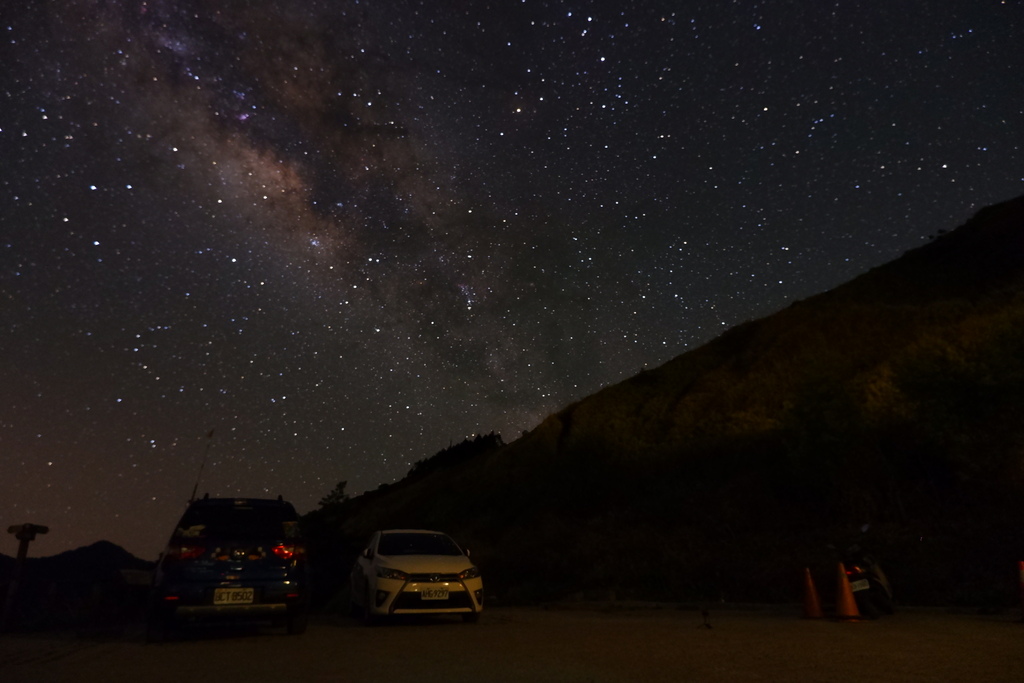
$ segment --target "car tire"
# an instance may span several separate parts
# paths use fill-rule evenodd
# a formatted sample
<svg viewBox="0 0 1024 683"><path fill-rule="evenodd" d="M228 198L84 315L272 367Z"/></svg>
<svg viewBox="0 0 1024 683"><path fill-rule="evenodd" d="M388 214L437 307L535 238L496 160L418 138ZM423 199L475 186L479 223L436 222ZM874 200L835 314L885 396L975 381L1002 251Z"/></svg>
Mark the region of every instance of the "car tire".
<svg viewBox="0 0 1024 683"><path fill-rule="evenodd" d="M348 613L351 618L360 618L362 614L362 607L356 602L355 595L358 593L354 590L350 588L348 599Z"/></svg>
<svg viewBox="0 0 1024 683"><path fill-rule="evenodd" d="M145 643L156 644L165 642L167 633L165 626L150 619L147 619L145 631Z"/></svg>
<svg viewBox="0 0 1024 683"><path fill-rule="evenodd" d="M170 639L172 627L172 621L170 615L164 610L157 608L151 608L147 611L145 627L145 642L150 643L163 643Z"/></svg>
<svg viewBox="0 0 1024 683"><path fill-rule="evenodd" d="M308 622L308 611L304 610L297 610L293 613L289 613L286 624L286 631L288 635L301 635L307 630Z"/></svg>
<svg viewBox="0 0 1024 683"><path fill-rule="evenodd" d="M360 619L365 626L375 626L379 621L379 617L372 612L371 607L371 600L369 594L364 597L364 603L361 607L360 614Z"/></svg>

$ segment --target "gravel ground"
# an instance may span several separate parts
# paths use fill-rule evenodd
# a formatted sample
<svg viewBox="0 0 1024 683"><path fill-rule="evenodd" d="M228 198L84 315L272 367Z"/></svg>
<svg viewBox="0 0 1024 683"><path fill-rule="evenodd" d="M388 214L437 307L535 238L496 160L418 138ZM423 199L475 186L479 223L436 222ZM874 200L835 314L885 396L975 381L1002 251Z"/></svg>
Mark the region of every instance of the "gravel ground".
<svg viewBox="0 0 1024 683"><path fill-rule="evenodd" d="M107 681L222 681L227 680L337 682L559 682L586 683L719 681L840 682L862 679L878 681L983 681L987 683L1024 680L1024 624L1019 615L950 614L938 611L907 611L875 621L844 622L831 619L805 620L792 610L711 610L707 620L694 610L589 606L575 609L489 608L477 625L446 618L404 620L369 628L347 618L315 618L303 636L289 636L269 627L207 626L184 632L178 640L158 645L144 643L139 626L117 637L85 638L69 634L4 635L0 640L0 681L44 683Z"/></svg>

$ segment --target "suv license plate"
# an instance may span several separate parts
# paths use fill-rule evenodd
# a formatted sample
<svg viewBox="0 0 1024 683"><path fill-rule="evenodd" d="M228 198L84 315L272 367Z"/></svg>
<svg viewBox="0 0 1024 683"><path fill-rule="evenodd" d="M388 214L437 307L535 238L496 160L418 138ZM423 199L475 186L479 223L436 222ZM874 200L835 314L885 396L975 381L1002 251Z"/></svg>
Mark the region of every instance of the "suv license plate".
<svg viewBox="0 0 1024 683"><path fill-rule="evenodd" d="M446 586L442 588L429 588L421 590L420 595L422 600L447 600L449 596L449 590Z"/></svg>
<svg viewBox="0 0 1024 683"><path fill-rule="evenodd" d="M855 592L869 589L869 581L865 579L850 582L851 591Z"/></svg>
<svg viewBox="0 0 1024 683"><path fill-rule="evenodd" d="M214 593L214 605L251 604L254 602L254 588L217 588Z"/></svg>

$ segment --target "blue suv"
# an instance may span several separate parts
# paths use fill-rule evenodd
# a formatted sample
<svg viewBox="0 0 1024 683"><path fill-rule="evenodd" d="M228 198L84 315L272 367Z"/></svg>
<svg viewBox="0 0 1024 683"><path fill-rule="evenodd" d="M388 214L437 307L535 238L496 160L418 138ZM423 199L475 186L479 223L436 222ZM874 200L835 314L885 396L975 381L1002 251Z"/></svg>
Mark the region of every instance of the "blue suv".
<svg viewBox="0 0 1024 683"><path fill-rule="evenodd" d="M309 600L308 566L305 545L300 533L298 516L293 506L282 499L212 498L207 497L191 502L176 528L155 569L147 616L147 640L163 641L169 629L184 621L214 619L269 619L278 625L285 625L289 634L300 634L306 630Z"/></svg>

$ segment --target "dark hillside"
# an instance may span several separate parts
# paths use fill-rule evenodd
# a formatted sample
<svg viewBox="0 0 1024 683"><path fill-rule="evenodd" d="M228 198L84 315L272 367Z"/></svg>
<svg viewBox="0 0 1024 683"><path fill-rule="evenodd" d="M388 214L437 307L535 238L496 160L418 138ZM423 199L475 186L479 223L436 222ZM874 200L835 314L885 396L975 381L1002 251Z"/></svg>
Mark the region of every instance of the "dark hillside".
<svg viewBox="0 0 1024 683"><path fill-rule="evenodd" d="M704 346L568 406L513 443L492 447L444 467L423 467L419 476L311 514L308 520L327 546L352 552L373 529L390 526L442 527L474 549L495 593L508 599L541 599L584 591L614 591L622 597L687 600L796 600L803 566L833 577L834 562L825 545L845 543L864 522L873 524L866 542L885 560L903 602L1007 605L1017 600L1016 561L1024 558L1024 246L1024 197L983 210L962 227L834 290L797 303L769 317L737 326Z"/></svg>
<svg viewBox="0 0 1024 683"><path fill-rule="evenodd" d="M984 208L963 226L952 232L941 234L931 243L909 252L899 259L879 267L836 290L831 294L839 298L875 301L886 298L891 302L920 304L945 299L988 297L1005 289L1020 291L1024 262L1024 231L1021 227L1021 215L1024 210L1024 196L1001 204Z"/></svg>

